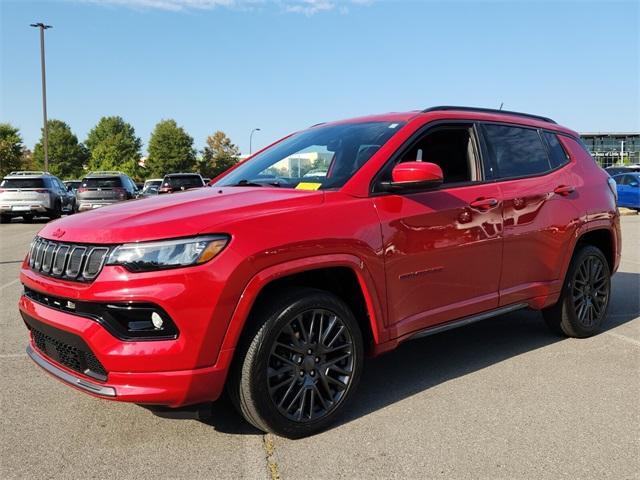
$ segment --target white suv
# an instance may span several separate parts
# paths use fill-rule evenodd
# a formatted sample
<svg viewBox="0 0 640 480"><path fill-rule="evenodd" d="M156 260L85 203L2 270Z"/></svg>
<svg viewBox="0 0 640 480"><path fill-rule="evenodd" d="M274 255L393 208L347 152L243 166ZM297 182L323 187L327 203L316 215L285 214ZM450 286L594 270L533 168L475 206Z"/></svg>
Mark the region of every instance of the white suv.
<svg viewBox="0 0 640 480"><path fill-rule="evenodd" d="M12 217L21 217L27 222L32 220L34 216L44 216L52 219L60 217L62 213L74 213L75 197L67 189L60 179L46 172L38 171L15 171L4 177L0 185L0 223L8 223Z"/></svg>

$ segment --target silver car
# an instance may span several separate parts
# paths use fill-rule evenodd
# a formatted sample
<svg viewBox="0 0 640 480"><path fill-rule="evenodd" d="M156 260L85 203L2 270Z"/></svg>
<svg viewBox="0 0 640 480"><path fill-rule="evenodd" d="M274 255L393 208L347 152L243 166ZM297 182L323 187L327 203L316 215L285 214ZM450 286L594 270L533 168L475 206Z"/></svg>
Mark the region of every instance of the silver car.
<svg viewBox="0 0 640 480"><path fill-rule="evenodd" d="M100 172L92 172L85 177L76 192L77 211L83 211L97 208L119 202L125 200L136 198L138 191L136 186L132 179L124 173L115 171L102 171Z"/></svg>
<svg viewBox="0 0 640 480"><path fill-rule="evenodd" d="M14 217L22 217L24 221L30 222L34 216L43 216L52 219L58 218L64 213L73 213L75 204L75 198L67 189L59 178L46 172L38 171L15 171L4 177L0 185L0 223L7 223Z"/></svg>

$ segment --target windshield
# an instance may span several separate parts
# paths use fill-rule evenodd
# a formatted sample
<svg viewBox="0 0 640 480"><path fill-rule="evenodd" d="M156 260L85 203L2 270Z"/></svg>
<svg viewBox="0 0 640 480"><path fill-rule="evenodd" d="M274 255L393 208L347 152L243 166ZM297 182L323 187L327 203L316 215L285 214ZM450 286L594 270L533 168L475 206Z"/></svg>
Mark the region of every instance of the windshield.
<svg viewBox="0 0 640 480"><path fill-rule="evenodd" d="M197 187L201 187L204 185L202 180L200 176L194 175L185 175L183 176L175 176L165 177L164 182L164 186L174 188L180 188L184 187L188 188Z"/></svg>
<svg viewBox="0 0 640 480"><path fill-rule="evenodd" d="M365 123L353 123L315 127L291 136L264 151L238 167L216 183L215 186L273 186L316 190L321 189L338 188L345 184L373 155L385 143L403 126L404 122L367 122Z"/></svg>
<svg viewBox="0 0 640 480"><path fill-rule="evenodd" d="M45 187L43 178L20 178L18 179L14 178L12 179L5 179L0 183L0 187L7 188L17 188L22 189L37 188L41 188Z"/></svg>
<svg viewBox="0 0 640 480"><path fill-rule="evenodd" d="M143 191L147 191L151 189L156 190L159 188L162 183L162 180L155 180L151 181L146 181L144 184Z"/></svg>

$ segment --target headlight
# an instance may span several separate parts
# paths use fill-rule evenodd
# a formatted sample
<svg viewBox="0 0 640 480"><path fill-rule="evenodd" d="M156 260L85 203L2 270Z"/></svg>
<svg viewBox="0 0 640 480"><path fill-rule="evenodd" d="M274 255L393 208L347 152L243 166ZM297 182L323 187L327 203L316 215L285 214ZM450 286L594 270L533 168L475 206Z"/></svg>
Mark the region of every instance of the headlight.
<svg viewBox="0 0 640 480"><path fill-rule="evenodd" d="M115 248L107 260L107 265L121 265L133 272L140 272L167 269L202 264L214 258L227 244L230 239L226 236L216 235L218 236L206 236L164 241L125 244Z"/></svg>

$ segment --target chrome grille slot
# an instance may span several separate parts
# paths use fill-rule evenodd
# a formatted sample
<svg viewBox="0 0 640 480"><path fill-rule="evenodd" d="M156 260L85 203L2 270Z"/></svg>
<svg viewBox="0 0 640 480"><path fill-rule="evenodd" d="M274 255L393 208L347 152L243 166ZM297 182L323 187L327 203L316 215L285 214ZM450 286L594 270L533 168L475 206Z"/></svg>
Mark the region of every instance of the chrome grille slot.
<svg viewBox="0 0 640 480"><path fill-rule="evenodd" d="M46 245L44 250L44 254L41 267L41 271L44 273L49 273L53 262L53 259L57 245L52 243Z"/></svg>
<svg viewBox="0 0 640 480"><path fill-rule="evenodd" d="M31 269L42 274L70 280L85 282L93 280L99 275L112 248L105 246L80 245L51 241L37 237L30 250L28 263Z"/></svg>
<svg viewBox="0 0 640 480"><path fill-rule="evenodd" d="M75 279L80 273L86 250L86 247L76 246L72 248L68 265L65 273L67 277Z"/></svg>
<svg viewBox="0 0 640 480"><path fill-rule="evenodd" d="M104 261L109 250L106 248L101 248L97 247L92 249L87 256L87 258L83 272L83 276L86 278L91 279L95 278L100 271L102 267Z"/></svg>
<svg viewBox="0 0 640 480"><path fill-rule="evenodd" d="M57 275L61 275L64 271L66 264L67 255L70 247L67 245L60 245L56 253L55 260L52 267L52 274Z"/></svg>

